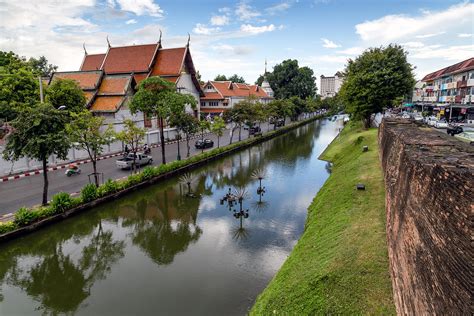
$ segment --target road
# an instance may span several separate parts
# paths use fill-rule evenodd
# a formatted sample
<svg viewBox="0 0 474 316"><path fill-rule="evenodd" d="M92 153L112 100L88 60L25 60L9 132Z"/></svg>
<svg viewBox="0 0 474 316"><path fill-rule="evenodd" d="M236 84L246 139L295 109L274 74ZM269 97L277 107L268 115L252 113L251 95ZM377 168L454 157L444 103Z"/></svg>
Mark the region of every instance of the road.
<svg viewBox="0 0 474 316"><path fill-rule="evenodd" d="M16 211L21 207L30 207L40 204L42 199L43 183L43 175L41 174L0 183L0 216ZM80 165L81 170L81 174L68 177L65 174L65 169L62 169L48 172L49 186L48 199L59 192L75 193L80 191L83 186L89 183L88 174L93 172L91 163ZM104 181L108 179L118 179L129 175L131 171L118 169L115 165L115 161L117 157L101 160L97 162L97 170L104 174ZM166 161L169 162L176 160L177 156L177 144L166 144ZM152 155L154 159L154 165L161 165L161 147L152 148ZM220 139L220 146L229 144L230 137L228 129ZM186 141L180 143L181 158L186 158ZM189 155L195 155L202 152L194 148L194 139L190 143L191 150ZM214 140L214 147L217 147L217 138L214 134L210 134L205 137ZM248 138L248 131L242 128L242 139ZM238 141L238 130L235 130L233 138L233 142ZM266 124L261 124L262 132L266 132L268 127Z"/></svg>

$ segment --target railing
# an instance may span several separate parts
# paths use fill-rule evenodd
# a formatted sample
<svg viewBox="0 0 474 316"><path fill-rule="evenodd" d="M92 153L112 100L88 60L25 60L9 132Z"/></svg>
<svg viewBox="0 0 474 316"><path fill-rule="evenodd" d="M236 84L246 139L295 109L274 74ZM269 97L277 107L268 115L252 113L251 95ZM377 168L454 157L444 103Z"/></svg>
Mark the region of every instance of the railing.
<svg viewBox="0 0 474 316"><path fill-rule="evenodd" d="M467 87L467 80L463 80L465 81L458 81L457 83L457 87L458 89L461 88Z"/></svg>

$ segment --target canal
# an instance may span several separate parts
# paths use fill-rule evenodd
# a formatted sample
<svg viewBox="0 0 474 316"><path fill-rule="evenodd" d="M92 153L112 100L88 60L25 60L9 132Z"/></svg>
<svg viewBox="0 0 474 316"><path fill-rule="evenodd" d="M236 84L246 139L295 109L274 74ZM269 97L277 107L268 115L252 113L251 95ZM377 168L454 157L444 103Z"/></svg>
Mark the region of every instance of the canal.
<svg viewBox="0 0 474 316"><path fill-rule="evenodd" d="M168 180L13 241L0 245L0 315L72 314L85 315L244 315L281 266L303 232L308 206L329 175L327 163L317 158L338 133L342 121L323 120L311 123L268 141L214 162L191 173L191 189L194 197L187 195L188 186L181 184L179 178ZM234 209L240 211L238 202L230 208L227 202L220 202L229 189L245 188L247 193L242 202L243 210L248 210L248 217L241 219L234 217ZM264 170L266 175L262 182L266 192L262 195L257 194L258 182L251 175L257 169Z"/></svg>

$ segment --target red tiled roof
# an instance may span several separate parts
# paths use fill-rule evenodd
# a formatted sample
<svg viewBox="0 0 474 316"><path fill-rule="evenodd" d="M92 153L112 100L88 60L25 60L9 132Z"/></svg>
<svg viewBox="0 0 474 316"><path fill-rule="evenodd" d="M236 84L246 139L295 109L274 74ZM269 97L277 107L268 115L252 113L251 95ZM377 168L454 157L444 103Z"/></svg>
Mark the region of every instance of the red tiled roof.
<svg viewBox="0 0 474 316"><path fill-rule="evenodd" d="M270 98L263 89L254 85L250 85L237 83L232 83L229 81L211 81L211 83L220 94L224 97L247 97L251 95L256 96L260 98ZM205 98L216 92L205 92Z"/></svg>
<svg viewBox="0 0 474 316"><path fill-rule="evenodd" d="M99 95L116 94L124 95L125 94L129 84L132 77L131 75L110 75L104 77L102 81L98 91Z"/></svg>
<svg viewBox="0 0 474 316"><path fill-rule="evenodd" d="M104 64L102 68L107 74L112 73L121 73L144 72L148 72L158 44L137 45L120 47L110 47L105 59Z"/></svg>
<svg viewBox="0 0 474 316"><path fill-rule="evenodd" d="M422 80L423 81L430 81L441 77L460 72L466 71L472 69L474 69L474 57L455 64L436 71L429 74L425 76Z"/></svg>
<svg viewBox="0 0 474 316"><path fill-rule="evenodd" d="M120 108L122 104L125 99L125 96L97 96L94 101L90 109L93 112L115 112Z"/></svg>
<svg viewBox="0 0 474 316"><path fill-rule="evenodd" d="M205 92L205 97L202 97L201 100L220 100L225 99L217 92Z"/></svg>
<svg viewBox="0 0 474 316"><path fill-rule="evenodd" d="M81 89L85 90L89 90L96 89L102 75L102 71L79 71L75 72L56 72L52 74L51 82L58 79L65 79L72 80L76 81Z"/></svg>
<svg viewBox="0 0 474 316"><path fill-rule="evenodd" d="M225 111L225 109L214 109L206 108L202 108L201 107L200 112L207 113L221 113Z"/></svg>
<svg viewBox="0 0 474 316"><path fill-rule="evenodd" d="M100 69L101 66L103 61L106 54L93 54L91 55L86 55L80 69L82 71L96 70Z"/></svg>
<svg viewBox="0 0 474 316"><path fill-rule="evenodd" d="M142 81L147 78L148 74L149 73L144 73L140 74L134 74L134 78L137 85Z"/></svg>
<svg viewBox="0 0 474 316"><path fill-rule="evenodd" d="M86 104L90 104L89 103L95 94L95 92L93 91L83 91L84 96L86 97L86 102L87 100Z"/></svg>
<svg viewBox="0 0 474 316"><path fill-rule="evenodd" d="M170 49L160 49L156 57L153 69L150 76L173 75L180 75L186 52L186 48L172 48Z"/></svg>
<svg viewBox="0 0 474 316"><path fill-rule="evenodd" d="M179 76L165 76L167 77L162 77L163 79L176 84L176 83L179 79Z"/></svg>

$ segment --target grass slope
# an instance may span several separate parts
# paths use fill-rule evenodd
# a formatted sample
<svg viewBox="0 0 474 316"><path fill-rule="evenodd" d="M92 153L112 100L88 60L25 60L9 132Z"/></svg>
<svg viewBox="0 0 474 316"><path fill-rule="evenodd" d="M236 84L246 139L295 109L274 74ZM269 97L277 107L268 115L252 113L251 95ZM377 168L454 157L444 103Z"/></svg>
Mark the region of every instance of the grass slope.
<svg viewBox="0 0 474 316"><path fill-rule="evenodd" d="M344 314L348 315L369 314L395 314L390 277L388 270L388 259L385 229L385 194L382 173L378 155L377 129L364 130L354 125L348 125L320 157L333 163L332 174L317 195L310 206L305 231L298 243L280 270L265 290L258 298L251 311L251 315L285 315ZM366 191L357 191L354 186L360 182L366 184ZM362 145L369 145L369 152L362 153Z"/></svg>

